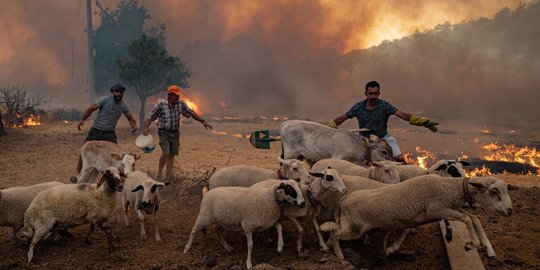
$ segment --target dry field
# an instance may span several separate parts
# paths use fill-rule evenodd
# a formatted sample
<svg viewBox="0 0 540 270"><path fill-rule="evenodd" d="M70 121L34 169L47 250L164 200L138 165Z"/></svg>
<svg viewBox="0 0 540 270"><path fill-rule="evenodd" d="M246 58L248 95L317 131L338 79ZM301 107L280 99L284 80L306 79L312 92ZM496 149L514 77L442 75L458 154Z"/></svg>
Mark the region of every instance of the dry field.
<svg viewBox="0 0 540 270"><path fill-rule="evenodd" d="M160 209L160 223L162 243L156 243L152 235L153 228L151 222L147 222L148 238L144 241L139 240L139 226L135 213L130 211L131 227L125 226L118 212L119 222L114 224L113 231L116 236L114 253L108 254L106 238L100 230L95 232L92 245L84 245L83 241L88 225L73 229L74 239L47 239L38 244L32 266L26 263L27 245L9 237L7 228L0 228L0 269L241 269L245 269L246 245L245 237L240 233L228 233L227 238L236 251L228 254L212 236L198 235L190 252L184 256L182 252L197 215L200 201L200 181L212 171L230 165L245 164L277 169L276 157L280 154L279 144L275 142L270 150L254 149L245 138L233 137L233 133L243 133L261 129L277 129L280 123L271 121L265 123L212 123L218 132L208 132L198 123L183 125L181 133L181 154L175 163L177 177L172 184L164 189L166 202ZM0 188L22 185L27 185L54 180L68 183L75 170L78 153L91 122L87 122L83 132L77 131L75 123L63 124L48 124L38 127L10 129L8 136L0 137ZM479 213L487 233L498 255L497 259L489 259L481 252L482 259L488 269L540 269L540 219L538 218L540 201L540 178L534 176L498 175L512 184L510 194L514 203L514 215L505 218L490 211ZM400 251L386 260L378 259L372 248L366 247L359 241L343 243L345 256L358 268L383 269L449 269L443 241L437 225L430 224L414 229ZM275 242L267 243L263 234L257 233L254 237L253 262L256 268L272 269L276 268L293 269L345 269L336 260L333 252L320 252L308 225L304 239L304 251L299 255L295 249L296 234L291 223L285 222L284 226L285 248L280 255L275 250ZM391 132L400 142L403 149L412 153L417 145L435 152L457 156L479 148L476 136L447 133L432 134L420 129L397 128ZM156 172L160 149L146 155L134 145L136 134L130 134L122 119L119 129L119 144L128 151L141 154L137 169L148 172L152 175ZM151 131L154 135L156 131L153 126ZM479 137L488 141L492 138ZM375 242L378 237L369 238Z"/></svg>

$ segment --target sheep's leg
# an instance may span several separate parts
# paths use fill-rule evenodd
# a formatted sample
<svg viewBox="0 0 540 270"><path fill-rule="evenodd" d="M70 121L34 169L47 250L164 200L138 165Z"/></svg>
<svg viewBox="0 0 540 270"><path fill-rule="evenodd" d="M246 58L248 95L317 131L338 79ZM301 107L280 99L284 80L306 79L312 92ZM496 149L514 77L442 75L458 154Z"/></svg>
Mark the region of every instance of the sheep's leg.
<svg viewBox="0 0 540 270"><path fill-rule="evenodd" d="M129 206L130 202L126 200L126 199L123 195L122 200L122 202L124 213L123 212L124 219L126 226L129 226L128 213Z"/></svg>
<svg viewBox="0 0 540 270"><path fill-rule="evenodd" d="M251 269L252 267L252 263L251 258L253 245L252 234L254 233L250 232L245 232L246 237L247 241L247 258L246 263L247 269Z"/></svg>
<svg viewBox="0 0 540 270"><path fill-rule="evenodd" d="M479 240L475 232L474 233L474 228L471 219L468 215L452 209L447 208L443 209L438 209L434 210L429 208L426 215L434 219L438 219L459 220L464 222L469 232L473 245L476 247L480 246Z"/></svg>
<svg viewBox="0 0 540 270"><path fill-rule="evenodd" d="M88 232L84 242L85 244L90 245L91 243L89 239L91 234L95 231L96 226L93 222L90 226L90 230Z"/></svg>
<svg viewBox="0 0 540 270"><path fill-rule="evenodd" d="M293 217L288 217L296 226L297 230L299 234L297 241L297 251L300 252L301 252L302 248L303 248L302 241L304 231L302 227L299 223L297 219Z"/></svg>
<svg viewBox="0 0 540 270"><path fill-rule="evenodd" d="M194 237L199 230L198 226L197 228L197 223L196 223L191 232L188 242L185 247L183 253L186 254L189 250L191 247L193 240Z"/></svg>
<svg viewBox="0 0 540 270"><path fill-rule="evenodd" d="M280 252L282 252L284 244L282 232L282 226L278 221L274 226L276 229L278 233L277 251Z"/></svg>
<svg viewBox="0 0 540 270"><path fill-rule="evenodd" d="M342 252L340 247L339 240L336 236L336 232L334 231L332 231L330 236L328 242L333 245L333 248L335 253L339 260L344 260L344 256Z"/></svg>
<svg viewBox="0 0 540 270"><path fill-rule="evenodd" d="M34 234L29 248L28 255L28 263L31 263L32 260L34 255L34 249L36 245L49 231L49 226L46 226L46 224L42 224L37 226L36 226Z"/></svg>
<svg viewBox="0 0 540 270"><path fill-rule="evenodd" d="M477 217L477 216L464 211L471 219L480 239L481 244L486 248L486 251L489 258L496 258L496 254L486 234L480 221Z"/></svg>
<svg viewBox="0 0 540 270"><path fill-rule="evenodd" d="M402 231L398 239L395 241L388 247L385 250L387 256L398 250L403 243L410 230L408 229L406 229Z"/></svg>
<svg viewBox="0 0 540 270"><path fill-rule="evenodd" d="M217 239L219 241L226 251L231 252L233 251L233 247L229 245L223 236L224 234L224 229L219 226L216 227L214 231Z"/></svg>
<svg viewBox="0 0 540 270"><path fill-rule="evenodd" d="M448 220L445 219L444 221L446 229L446 233L445 238L447 241L447 242L451 242L453 237L452 232L453 232L452 227Z"/></svg>
<svg viewBox="0 0 540 270"><path fill-rule="evenodd" d="M321 250L326 251L328 250L328 246L326 244L322 235L320 231L320 228L318 224L315 215L312 220L312 223L318 238L319 244L321 248Z"/></svg>
<svg viewBox="0 0 540 270"><path fill-rule="evenodd" d="M91 172L88 179L87 178L87 183L92 182L96 182L97 177L98 177L99 172L95 167Z"/></svg>
<svg viewBox="0 0 540 270"><path fill-rule="evenodd" d="M138 218L140 222L140 228L141 226L140 234L142 240L146 239L146 233L144 225L145 218L143 212L140 210L136 210Z"/></svg>
<svg viewBox="0 0 540 270"><path fill-rule="evenodd" d="M111 229L107 226L103 224L98 224L99 227L105 232L107 236L108 244L109 253L111 253L114 251L113 242L112 234Z"/></svg>
<svg viewBox="0 0 540 270"><path fill-rule="evenodd" d="M153 220L155 228L155 238L157 242L161 242L161 239L159 231L158 218L158 213L159 212L155 211Z"/></svg>

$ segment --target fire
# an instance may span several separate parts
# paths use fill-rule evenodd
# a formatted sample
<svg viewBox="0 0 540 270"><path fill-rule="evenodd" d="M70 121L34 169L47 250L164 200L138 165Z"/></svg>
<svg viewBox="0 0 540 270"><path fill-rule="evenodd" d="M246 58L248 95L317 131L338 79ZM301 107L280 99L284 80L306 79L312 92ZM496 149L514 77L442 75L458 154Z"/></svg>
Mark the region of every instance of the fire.
<svg viewBox="0 0 540 270"><path fill-rule="evenodd" d="M526 146L524 147L519 147L513 144L504 144L501 146L496 142L482 146L482 148L490 151L495 153L482 156L485 160L493 160L515 162L526 164L528 164L535 167L539 167L540 151L534 148Z"/></svg>
<svg viewBox="0 0 540 270"><path fill-rule="evenodd" d="M422 153L422 155L417 157L417 165L422 168L426 169L428 168L427 163L427 159L437 160L436 159L436 155L433 153L427 150L422 150L418 145L415 149L418 153Z"/></svg>
<svg viewBox="0 0 540 270"><path fill-rule="evenodd" d="M192 110L196 113L200 115L201 113L199 106L194 102L191 100L187 98L183 97L182 99L185 104Z"/></svg>
<svg viewBox="0 0 540 270"><path fill-rule="evenodd" d="M219 135L230 135L236 138L250 138L250 134L248 133L243 133L245 134L240 133L236 133L230 134L228 132L224 131L218 131L214 130L213 133Z"/></svg>
<svg viewBox="0 0 540 270"><path fill-rule="evenodd" d="M491 130L490 130L486 128L486 129L481 130L481 133L488 134L492 133L491 132Z"/></svg>
<svg viewBox="0 0 540 270"><path fill-rule="evenodd" d="M41 124L39 120L39 115L35 115L35 116L31 114L25 121L24 119L23 126L40 126Z"/></svg>
<svg viewBox="0 0 540 270"><path fill-rule="evenodd" d="M483 165L482 168L475 168L475 169L471 171L465 170L465 173L467 177L472 177L488 175L493 175L490 170L490 169L485 167L485 165Z"/></svg>

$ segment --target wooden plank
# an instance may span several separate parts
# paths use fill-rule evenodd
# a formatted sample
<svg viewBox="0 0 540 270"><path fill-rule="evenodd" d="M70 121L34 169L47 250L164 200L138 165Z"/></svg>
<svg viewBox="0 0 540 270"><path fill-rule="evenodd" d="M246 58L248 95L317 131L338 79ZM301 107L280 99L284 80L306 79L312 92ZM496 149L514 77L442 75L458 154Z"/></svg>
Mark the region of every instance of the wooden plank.
<svg viewBox="0 0 540 270"><path fill-rule="evenodd" d="M485 270L484 266L476 248L467 251L465 248L465 244L471 241L467 227L463 222L457 221L450 221L450 226L451 224L453 238L451 242L447 242L445 237L446 235L446 227L443 220L439 221L443 239L445 244L450 265L452 270L463 270L467 269L472 270Z"/></svg>

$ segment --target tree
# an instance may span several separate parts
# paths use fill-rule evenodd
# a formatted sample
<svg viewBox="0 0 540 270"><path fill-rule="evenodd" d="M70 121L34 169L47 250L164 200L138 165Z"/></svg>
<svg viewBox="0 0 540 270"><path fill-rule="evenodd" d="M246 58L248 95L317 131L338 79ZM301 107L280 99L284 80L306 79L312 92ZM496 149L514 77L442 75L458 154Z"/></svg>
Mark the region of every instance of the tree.
<svg viewBox="0 0 540 270"><path fill-rule="evenodd" d="M6 112L5 116L5 120L7 127L13 126L17 126L22 124L22 117L26 116L30 114L35 114L35 108L46 103L50 102L51 99L43 96L39 94L28 98L28 94L26 90L24 90L24 85L18 84L17 85L2 87L0 89L0 104L3 104L3 108L0 108L0 112L2 109Z"/></svg>
<svg viewBox="0 0 540 270"><path fill-rule="evenodd" d="M170 84L175 84L183 88L189 87L188 79L191 75L191 71L186 67L186 62L177 57L169 55L164 45L156 38L143 35L140 39L136 40L129 44L128 49L128 57L118 61L119 73L121 79L135 87L141 103L139 114L139 119L141 126L145 119L145 107L146 99L164 89Z"/></svg>
<svg viewBox="0 0 540 270"><path fill-rule="evenodd" d="M97 96L108 94L108 89L113 85L119 82L117 61L126 57L129 43L139 38L143 35L148 35L156 38L160 40L164 40L164 26L160 24L145 29L145 23L150 17L149 13L143 6L139 6L138 0L121 0L116 9L112 11L103 7L99 1L95 2L101 18L101 23L94 32L94 43L95 53L94 60L95 90Z"/></svg>

